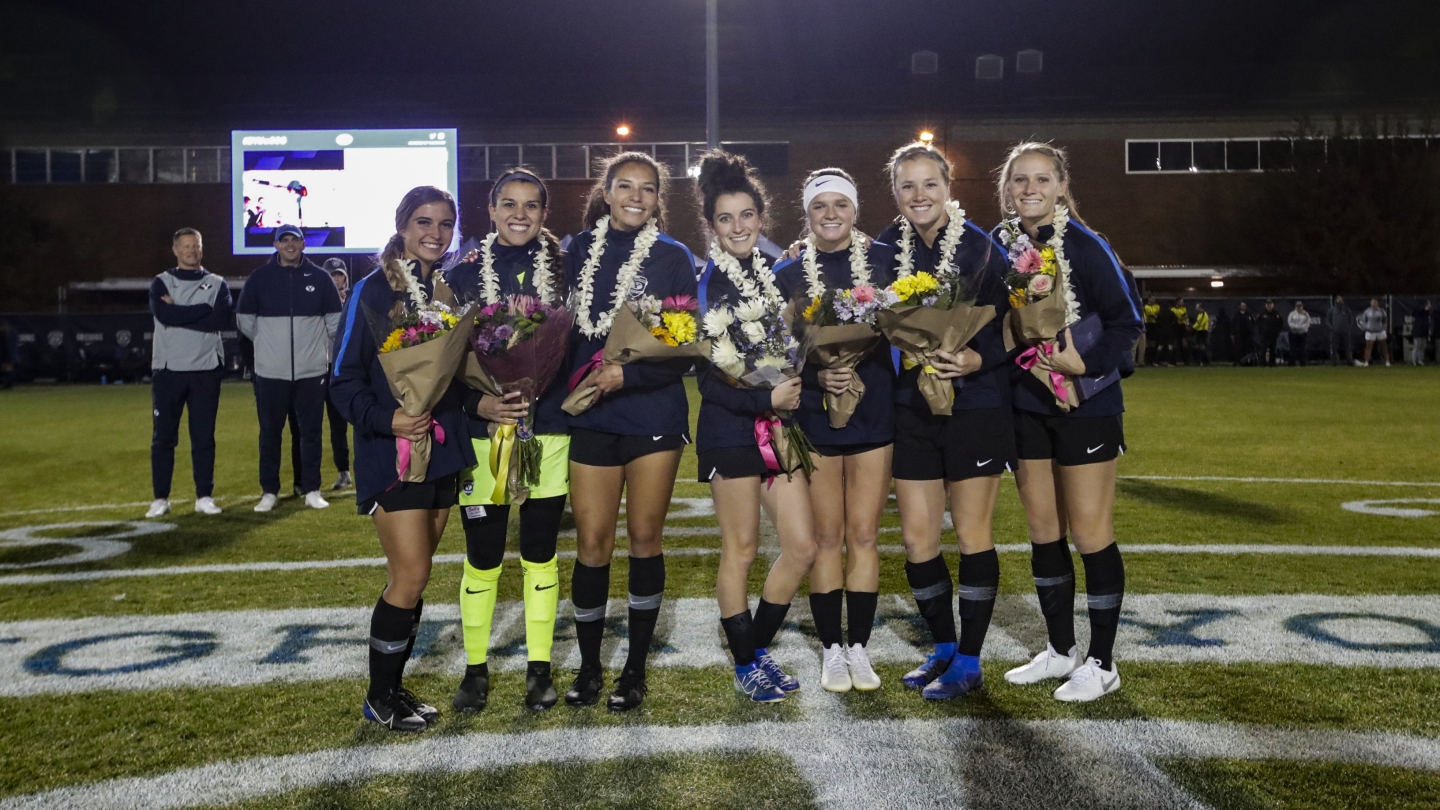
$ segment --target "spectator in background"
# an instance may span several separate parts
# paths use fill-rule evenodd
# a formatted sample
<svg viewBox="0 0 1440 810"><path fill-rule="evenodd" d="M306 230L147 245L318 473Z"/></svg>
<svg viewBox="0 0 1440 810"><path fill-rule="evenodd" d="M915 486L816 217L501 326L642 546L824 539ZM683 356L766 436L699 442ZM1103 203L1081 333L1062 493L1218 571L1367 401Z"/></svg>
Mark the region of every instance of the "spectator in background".
<svg viewBox="0 0 1440 810"><path fill-rule="evenodd" d="M1325 317L1325 324L1329 333L1329 357L1332 365L1341 365L1350 363L1354 358L1354 335L1355 325L1342 296L1335 296Z"/></svg>
<svg viewBox="0 0 1440 810"><path fill-rule="evenodd" d="M1191 334L1191 328L1188 309L1183 298L1177 298L1173 303L1171 308L1175 321L1175 331L1174 350L1178 350L1179 364L1188 366L1190 362Z"/></svg>
<svg viewBox="0 0 1440 810"><path fill-rule="evenodd" d="M1356 360L1356 366L1368 366L1374 349L1378 343L1386 367L1391 366L1388 344L1388 315L1381 307L1378 299L1372 298L1368 307L1356 318L1356 325L1364 333L1365 345L1363 353L1363 360Z"/></svg>
<svg viewBox="0 0 1440 810"><path fill-rule="evenodd" d="M1155 364L1174 366L1176 359L1175 344L1178 327L1173 307L1162 306L1157 316L1155 332L1157 345L1154 358Z"/></svg>
<svg viewBox="0 0 1440 810"><path fill-rule="evenodd" d="M1150 295L1143 307L1144 332L1139 338L1136 345L1136 361L1138 365L1153 364L1155 360L1154 355L1156 351L1157 333L1157 320L1159 315L1160 307L1155 296Z"/></svg>
<svg viewBox="0 0 1440 810"><path fill-rule="evenodd" d="M1255 361L1255 320L1253 314L1248 311L1246 302L1241 301L1230 323L1230 338L1232 362L1237 365L1253 365Z"/></svg>
<svg viewBox="0 0 1440 810"><path fill-rule="evenodd" d="M170 496L180 417L187 407L193 478L196 486L195 512L212 516L221 512L212 497L215 454L215 428L224 369L224 350L220 331L228 326L232 306L230 291L224 279L202 268L203 249L201 233L192 228L182 228L172 236L172 250L178 265L157 276L150 287L150 307L154 318L152 348L152 405L153 427L151 452L153 499L145 517L157 518L171 511Z"/></svg>
<svg viewBox="0 0 1440 810"><path fill-rule="evenodd" d="M18 346L16 338L9 321L0 321L0 390L8 390L13 387Z"/></svg>
<svg viewBox="0 0 1440 810"><path fill-rule="evenodd" d="M1270 366L1278 364L1278 345L1279 339L1284 329L1284 320L1279 312L1275 308L1273 299L1267 299L1264 304L1264 311L1259 315L1258 324L1260 335L1260 360L1262 365Z"/></svg>
<svg viewBox="0 0 1440 810"><path fill-rule="evenodd" d="M330 487L333 492L354 486L349 466L349 447L348 434L349 426L328 396L329 381L333 376L333 362L326 379L325 416L328 420L333 461L338 473L337 481ZM294 495L303 497L304 489L301 477L302 463L298 425L295 412L292 408L289 420ZM349 294L348 271L344 259L333 257L326 260L323 267L334 282L341 301L342 311Z"/></svg>
<svg viewBox="0 0 1440 810"><path fill-rule="evenodd" d="M320 494L321 430L331 358L330 349L341 318L340 297L328 274L304 256L304 234L296 225L282 225L274 231L275 254L268 263L254 271L244 283L237 308L237 328L254 342L254 385L260 428L260 482L263 494L254 511L270 512L278 502L282 434L289 414L294 410L300 430L302 488L306 505L319 510L329 506Z"/></svg>
<svg viewBox="0 0 1440 810"><path fill-rule="evenodd" d="M1209 313L1205 310L1203 302L1196 302L1196 313L1192 325L1194 349L1194 353L1197 363L1202 366L1209 366L1209 341L1211 326Z"/></svg>
<svg viewBox="0 0 1440 810"><path fill-rule="evenodd" d="M1431 306L1431 302L1427 299L1420 310L1416 311L1413 316L1412 337L1413 346L1411 358L1412 365L1423 366L1426 352L1435 328L1434 318Z"/></svg>
<svg viewBox="0 0 1440 810"><path fill-rule="evenodd" d="M1302 302L1297 300L1294 306L1294 310L1287 316L1287 325L1289 332L1290 365L1306 366L1308 364L1307 349L1308 333L1311 323L1310 314L1306 311Z"/></svg>

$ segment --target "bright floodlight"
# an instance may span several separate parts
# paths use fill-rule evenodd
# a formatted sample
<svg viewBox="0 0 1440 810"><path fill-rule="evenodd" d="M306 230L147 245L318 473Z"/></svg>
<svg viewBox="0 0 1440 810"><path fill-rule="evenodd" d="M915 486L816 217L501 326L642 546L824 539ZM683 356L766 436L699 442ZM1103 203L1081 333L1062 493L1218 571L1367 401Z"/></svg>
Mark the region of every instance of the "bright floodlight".
<svg viewBox="0 0 1440 810"><path fill-rule="evenodd" d="M933 142L935 136L933 132L927 130L921 132L919 135L919 140L924 143L930 144L929 143Z"/></svg>
<svg viewBox="0 0 1440 810"><path fill-rule="evenodd" d="M630 127L624 123L616 127L616 134L620 137L628 137L631 133Z"/></svg>
<svg viewBox="0 0 1440 810"><path fill-rule="evenodd" d="M1223 280L1212 280L1209 285L1213 288L1221 288L1225 285Z"/></svg>

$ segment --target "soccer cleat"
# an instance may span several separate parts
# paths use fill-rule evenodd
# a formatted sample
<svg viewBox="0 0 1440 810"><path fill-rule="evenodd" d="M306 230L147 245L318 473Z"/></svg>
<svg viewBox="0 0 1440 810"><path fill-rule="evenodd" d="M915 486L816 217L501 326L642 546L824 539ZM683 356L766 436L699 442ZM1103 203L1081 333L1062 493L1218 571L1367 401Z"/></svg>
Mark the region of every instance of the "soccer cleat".
<svg viewBox="0 0 1440 810"><path fill-rule="evenodd" d="M196 500L194 507L195 512L207 515L216 515L222 512L221 508L215 503L212 497L207 496Z"/></svg>
<svg viewBox="0 0 1440 810"><path fill-rule="evenodd" d="M902 678L902 683L905 688L914 689L922 689L932 682L949 668L952 658L946 658L932 653L920 666L905 674Z"/></svg>
<svg viewBox="0 0 1440 810"><path fill-rule="evenodd" d="M304 497L305 494L300 485L298 483L292 487L292 496L299 498Z"/></svg>
<svg viewBox="0 0 1440 810"><path fill-rule="evenodd" d="M488 663L482 663L475 665L467 665L465 674L452 699L452 705L456 711L470 713L482 711L488 703L489 683Z"/></svg>
<svg viewBox="0 0 1440 810"><path fill-rule="evenodd" d="M612 711L627 711L637 708L641 705L648 690L644 673L626 669L617 680L615 688L607 702L608 709Z"/></svg>
<svg viewBox="0 0 1440 810"><path fill-rule="evenodd" d="M367 697L363 706L362 713L365 719L383 726L393 731L412 732L424 731L428 726L424 719L414 713L396 692L392 691L378 698Z"/></svg>
<svg viewBox="0 0 1440 810"><path fill-rule="evenodd" d="M1058 678L1065 678L1081 666L1082 662L1078 646L1072 647L1068 655L1061 655L1047 642L1046 649L1034 657L1029 663L1007 671L1004 676L1007 681L1013 684L1022 685L1037 683L1044 680Z"/></svg>
<svg viewBox="0 0 1440 810"><path fill-rule="evenodd" d="M878 690L881 686L881 681L879 677L874 671L864 646L858 643L850 646L846 651L846 655L851 681L854 689L861 691L871 691Z"/></svg>
<svg viewBox="0 0 1440 810"><path fill-rule="evenodd" d="M768 703L783 701L787 695L772 682L757 661L746 665L735 667L734 684L736 691L755 702Z"/></svg>
<svg viewBox="0 0 1440 810"><path fill-rule="evenodd" d="M338 480L331 487L332 490L343 490L354 486L352 477L350 471L339 472Z"/></svg>
<svg viewBox="0 0 1440 810"><path fill-rule="evenodd" d="M527 665L525 702L527 707L533 710L542 711L553 707L559 701L552 679L550 661L529 661Z"/></svg>
<svg viewBox="0 0 1440 810"><path fill-rule="evenodd" d="M981 670L978 657L957 655L950 663L946 670L922 690L922 697L928 700L946 700L965 696L983 686L983 674Z"/></svg>
<svg viewBox="0 0 1440 810"><path fill-rule="evenodd" d="M432 725L440 719L440 713L438 709L422 702L404 686L396 687L395 694L414 714L424 720L427 725Z"/></svg>
<svg viewBox="0 0 1440 810"><path fill-rule="evenodd" d="M1118 669L1114 663L1108 672L1100 667L1100 662L1093 658L1087 658L1084 664L1073 672L1065 683L1055 690L1054 697L1061 702L1090 702L1118 690L1121 684Z"/></svg>
<svg viewBox="0 0 1440 810"><path fill-rule="evenodd" d="M756 650L756 661L773 684L786 693L797 691L800 687L800 682L794 677L785 672L764 647Z"/></svg>
<svg viewBox="0 0 1440 810"><path fill-rule="evenodd" d="M255 512L269 512L273 510L278 502L278 496L273 493L264 493L254 509Z"/></svg>
<svg viewBox="0 0 1440 810"><path fill-rule="evenodd" d="M574 671L576 676L564 699L569 706L589 706L595 704L598 699L599 692L604 685L601 670L583 666L579 669Z"/></svg>
<svg viewBox="0 0 1440 810"><path fill-rule="evenodd" d="M307 506L313 509L326 509L330 504L321 496L320 491L316 490L305 494L304 499Z"/></svg>
<svg viewBox="0 0 1440 810"><path fill-rule="evenodd" d="M821 687L826 691L843 693L851 690L852 686L851 672L847 662L844 648L837 644L833 644L823 650L823 658L821 678Z"/></svg>
<svg viewBox="0 0 1440 810"><path fill-rule="evenodd" d="M169 500L164 498L157 498L152 503L148 509L145 516L147 519L161 517L171 511L171 505Z"/></svg>

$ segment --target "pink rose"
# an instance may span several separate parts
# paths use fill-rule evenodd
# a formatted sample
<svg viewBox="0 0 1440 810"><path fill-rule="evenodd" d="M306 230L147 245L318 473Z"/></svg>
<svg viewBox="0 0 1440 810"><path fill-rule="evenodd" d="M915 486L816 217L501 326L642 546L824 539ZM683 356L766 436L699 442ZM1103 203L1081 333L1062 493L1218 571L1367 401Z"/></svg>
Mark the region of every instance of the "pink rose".
<svg viewBox="0 0 1440 810"><path fill-rule="evenodd" d="M1031 248L1020 254L1015 263L1015 269L1017 273L1024 274L1031 274L1039 272L1043 268L1044 262L1043 258L1037 250Z"/></svg>
<svg viewBox="0 0 1440 810"><path fill-rule="evenodd" d="M853 287L852 296L857 303L870 303L875 301L875 289L867 285Z"/></svg>
<svg viewBox="0 0 1440 810"><path fill-rule="evenodd" d="M1053 277L1045 274L1036 274L1030 281L1028 287L1030 293L1036 295L1047 295L1052 291L1054 281Z"/></svg>

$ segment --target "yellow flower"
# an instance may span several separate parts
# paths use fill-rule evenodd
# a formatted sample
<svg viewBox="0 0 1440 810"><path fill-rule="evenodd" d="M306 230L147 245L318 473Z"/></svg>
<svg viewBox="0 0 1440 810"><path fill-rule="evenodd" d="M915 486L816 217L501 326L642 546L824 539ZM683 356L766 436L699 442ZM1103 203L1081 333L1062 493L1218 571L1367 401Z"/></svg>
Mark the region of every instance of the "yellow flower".
<svg viewBox="0 0 1440 810"><path fill-rule="evenodd" d="M1011 290L1009 297L1009 302L1012 308L1017 308L1024 307L1027 303L1026 296L1024 291Z"/></svg>
<svg viewBox="0 0 1440 810"><path fill-rule="evenodd" d="M1040 256L1047 262L1055 260L1055 252L1053 248L1047 245L1039 250Z"/></svg>
<svg viewBox="0 0 1440 810"><path fill-rule="evenodd" d="M692 314L683 312L666 312L661 315L665 328L673 337L678 344L687 344L695 341L697 334L697 324Z"/></svg>
<svg viewBox="0 0 1440 810"><path fill-rule="evenodd" d="M822 302L822 297L815 297L810 305L803 312L802 317L808 322L814 322Z"/></svg>
<svg viewBox="0 0 1440 810"><path fill-rule="evenodd" d="M891 290L903 301L907 301L913 297L922 296L926 293L938 289L938 282L930 273L920 272L895 281Z"/></svg>
<svg viewBox="0 0 1440 810"><path fill-rule="evenodd" d="M449 313L445 313L441 315L441 320L447 330L455 327L458 323L458 317Z"/></svg>
<svg viewBox="0 0 1440 810"><path fill-rule="evenodd" d="M675 346L679 344L672 335L664 327L652 327L650 331L653 336L670 346Z"/></svg>
<svg viewBox="0 0 1440 810"><path fill-rule="evenodd" d="M380 353L388 353L402 348L401 341L401 330L397 329L391 332L379 350Z"/></svg>

